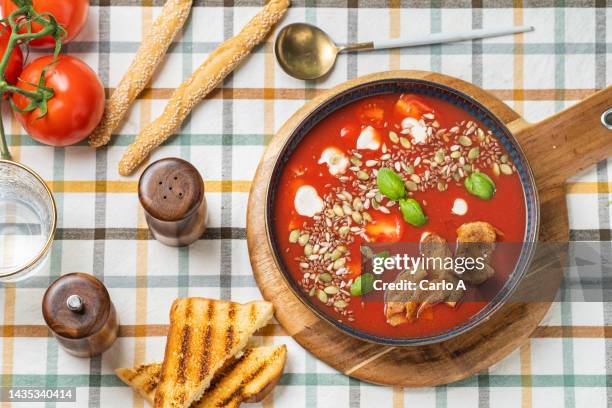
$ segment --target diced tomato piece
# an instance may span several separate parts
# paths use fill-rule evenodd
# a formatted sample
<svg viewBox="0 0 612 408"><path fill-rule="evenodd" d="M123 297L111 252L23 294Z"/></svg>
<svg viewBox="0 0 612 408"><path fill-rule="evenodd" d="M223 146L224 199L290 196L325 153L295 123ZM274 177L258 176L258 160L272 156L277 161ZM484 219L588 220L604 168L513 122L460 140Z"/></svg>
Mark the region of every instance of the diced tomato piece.
<svg viewBox="0 0 612 408"><path fill-rule="evenodd" d="M358 109L358 116L363 125L370 125L379 128L385 126L385 112L384 105L382 101L372 100L368 100L361 104Z"/></svg>
<svg viewBox="0 0 612 408"><path fill-rule="evenodd" d="M390 214L392 215L377 215L375 221L366 225L366 233L371 242L381 242L392 243L400 241L404 233L405 224L399 216Z"/></svg>
<svg viewBox="0 0 612 408"><path fill-rule="evenodd" d="M415 95L409 94L401 94L395 105L395 112L400 118L411 117L416 119L420 119L424 113L433 112L433 109L425 103L422 99Z"/></svg>
<svg viewBox="0 0 612 408"><path fill-rule="evenodd" d="M433 320L434 318L434 310L432 307L428 307L421 311L420 315L419 316L420 319L429 320Z"/></svg>

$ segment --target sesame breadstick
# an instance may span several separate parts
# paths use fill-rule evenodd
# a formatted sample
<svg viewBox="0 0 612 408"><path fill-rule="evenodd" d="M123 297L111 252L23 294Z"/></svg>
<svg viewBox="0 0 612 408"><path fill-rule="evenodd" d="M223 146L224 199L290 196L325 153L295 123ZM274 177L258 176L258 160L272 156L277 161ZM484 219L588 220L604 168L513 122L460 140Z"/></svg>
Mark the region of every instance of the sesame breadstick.
<svg viewBox="0 0 612 408"><path fill-rule="evenodd" d="M154 148L158 146L176 131L194 106L198 103L233 71L255 46L262 42L271 29L282 17L289 6L289 0L271 0L268 4L249 21L239 34L225 41L215 49L190 77L181 84L174 92L161 115L152 123L139 133L135 141L127 149L119 163L119 173L124 176L133 172Z"/></svg>
<svg viewBox="0 0 612 408"><path fill-rule="evenodd" d="M162 9L160 16L155 20L147 34L144 38L130 66L117 87L109 98L102 120L89 138L90 146L99 147L106 145L110 140L113 132L118 126L134 100L150 81L157 67L161 62L166 53L169 46L183 26L189 14L192 4L192 0L167 0Z"/></svg>

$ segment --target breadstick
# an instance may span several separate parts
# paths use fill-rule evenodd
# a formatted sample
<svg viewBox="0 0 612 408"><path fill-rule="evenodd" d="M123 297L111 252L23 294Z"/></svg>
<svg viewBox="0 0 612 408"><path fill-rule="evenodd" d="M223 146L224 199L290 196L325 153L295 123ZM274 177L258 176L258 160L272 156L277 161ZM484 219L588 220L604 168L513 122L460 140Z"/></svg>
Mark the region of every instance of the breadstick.
<svg viewBox="0 0 612 408"><path fill-rule="evenodd" d="M100 123L90 136L89 142L92 147L100 147L107 144L110 140L113 132L118 126L134 100L141 92L151 79L157 67L161 62L166 53L169 46L183 26L189 14L192 4L192 0L167 0L163 7L160 15L155 21L147 34L144 38L129 68L108 100L105 111Z"/></svg>
<svg viewBox="0 0 612 408"><path fill-rule="evenodd" d="M289 6L289 0L271 0L263 9L249 21L239 34L227 40L211 53L205 61L174 92L161 115L153 122L140 132L136 139L127 149L119 163L119 173L124 176L133 172L152 150L177 131L182 123L193 107L218 85L228 74L232 72L257 44L263 41L270 30L281 18Z"/></svg>

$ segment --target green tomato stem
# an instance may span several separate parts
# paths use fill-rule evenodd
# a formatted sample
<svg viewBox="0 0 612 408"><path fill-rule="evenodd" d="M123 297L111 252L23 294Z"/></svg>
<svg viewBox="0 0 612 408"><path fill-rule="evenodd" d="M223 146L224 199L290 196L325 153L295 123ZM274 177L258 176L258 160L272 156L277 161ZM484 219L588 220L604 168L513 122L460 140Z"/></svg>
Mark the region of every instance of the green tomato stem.
<svg viewBox="0 0 612 408"><path fill-rule="evenodd" d="M12 53L19 44L26 44L35 39L51 35L55 41L54 56L53 60L49 66L57 60L61 46L61 38L65 35L65 31L51 13L38 13L34 8L31 0L12 0L18 8L6 18L0 20L4 23L8 22L11 31L7 45L0 61L0 95L17 93L31 100L28 110L40 109L42 113L46 112L46 102L53 97L54 93L52 89L45 86L45 76L48 66L43 69L38 83L33 90L26 90L7 83L5 75L7 66ZM0 116L0 158L10 160L11 156L7 146L3 124ZM31 30L32 21L39 24L43 27L35 34ZM28 25L28 30L24 33L19 33L19 29L22 22Z"/></svg>

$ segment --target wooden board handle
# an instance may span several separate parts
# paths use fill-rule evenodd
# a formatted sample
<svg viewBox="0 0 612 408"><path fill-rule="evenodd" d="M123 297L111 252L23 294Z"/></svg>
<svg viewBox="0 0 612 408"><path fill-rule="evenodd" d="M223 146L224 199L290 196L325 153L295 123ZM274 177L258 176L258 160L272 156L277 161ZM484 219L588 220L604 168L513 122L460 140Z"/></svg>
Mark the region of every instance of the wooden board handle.
<svg viewBox="0 0 612 408"><path fill-rule="evenodd" d="M535 124L528 124L521 120L508 125L521 144L524 150L529 152L530 164L540 188L552 187L564 182L567 178L588 167L602 160L612 156L612 131L603 126L601 119L602 114L612 106L612 86L596 93L573 106Z"/></svg>

